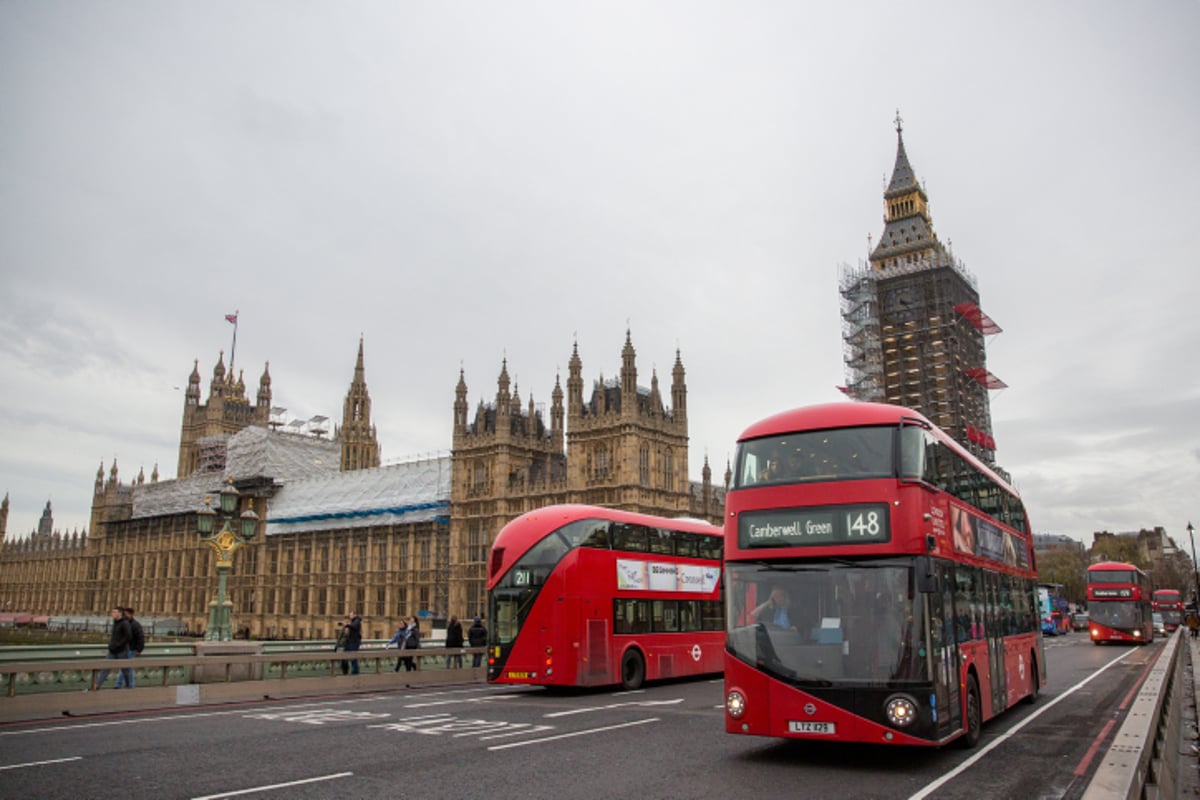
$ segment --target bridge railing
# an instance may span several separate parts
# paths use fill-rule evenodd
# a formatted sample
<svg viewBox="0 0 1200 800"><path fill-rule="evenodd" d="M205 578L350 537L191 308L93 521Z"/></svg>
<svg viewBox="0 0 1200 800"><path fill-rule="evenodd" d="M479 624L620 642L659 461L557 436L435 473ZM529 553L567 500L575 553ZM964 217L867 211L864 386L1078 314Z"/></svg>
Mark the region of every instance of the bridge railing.
<svg viewBox="0 0 1200 800"><path fill-rule="evenodd" d="M1171 636L1140 689L1113 741L1083 795L1083 800L1113 800L1117 798L1175 798L1179 778L1181 724L1186 675L1185 668L1190 661L1185 654L1187 646L1186 629L1181 627Z"/></svg>
<svg viewBox="0 0 1200 800"><path fill-rule="evenodd" d="M0 722L95 713L274 698L299 697L349 691L369 691L415 685L482 683L485 679L485 667L471 667L473 654L484 654L484 648L429 648L411 650L369 649L346 653L329 650L267 653L219 652L141 657L133 659L84 658L49 661L0 663ZM109 670L106 686L114 686L120 669L135 669L135 688L116 690L94 686L100 671ZM358 660L359 674L342 674L341 663ZM415 670L396 669L398 659L413 658ZM463 667L446 668L447 656L461 656Z"/></svg>

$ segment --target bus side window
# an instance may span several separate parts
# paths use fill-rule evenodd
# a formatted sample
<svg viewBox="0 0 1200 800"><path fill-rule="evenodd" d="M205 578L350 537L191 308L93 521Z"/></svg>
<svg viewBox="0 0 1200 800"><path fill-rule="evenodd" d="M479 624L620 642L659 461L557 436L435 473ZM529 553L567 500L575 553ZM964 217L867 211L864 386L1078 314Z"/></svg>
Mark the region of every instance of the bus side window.
<svg viewBox="0 0 1200 800"><path fill-rule="evenodd" d="M648 541L648 529L640 525L618 523L613 525L613 543L614 549L636 552L646 552L649 546Z"/></svg>
<svg viewBox="0 0 1200 800"><path fill-rule="evenodd" d="M649 540L649 551L656 554L669 555L674 555L674 534L670 530L659 528L649 528L647 532Z"/></svg>

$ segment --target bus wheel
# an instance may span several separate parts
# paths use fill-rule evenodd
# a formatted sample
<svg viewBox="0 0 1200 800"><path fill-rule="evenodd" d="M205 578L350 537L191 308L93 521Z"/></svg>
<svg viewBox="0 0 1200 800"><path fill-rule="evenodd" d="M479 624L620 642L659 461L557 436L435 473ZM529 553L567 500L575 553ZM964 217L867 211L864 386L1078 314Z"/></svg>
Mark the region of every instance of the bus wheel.
<svg viewBox="0 0 1200 800"><path fill-rule="evenodd" d="M621 684L623 689L633 691L641 687L645 677L645 663L639 652L634 649L628 649L623 656L621 663Z"/></svg>
<svg viewBox="0 0 1200 800"><path fill-rule="evenodd" d="M1030 662L1031 676L1031 689L1030 694L1026 696L1025 701L1028 704L1035 704L1038 698L1040 688L1039 683L1039 675L1036 660L1031 652Z"/></svg>
<svg viewBox="0 0 1200 800"><path fill-rule="evenodd" d="M981 737L982 715L980 695L977 681L974 675L970 675L968 679L967 692L967 703L965 723L966 727L965 734L960 741L964 749L974 748L978 743Z"/></svg>

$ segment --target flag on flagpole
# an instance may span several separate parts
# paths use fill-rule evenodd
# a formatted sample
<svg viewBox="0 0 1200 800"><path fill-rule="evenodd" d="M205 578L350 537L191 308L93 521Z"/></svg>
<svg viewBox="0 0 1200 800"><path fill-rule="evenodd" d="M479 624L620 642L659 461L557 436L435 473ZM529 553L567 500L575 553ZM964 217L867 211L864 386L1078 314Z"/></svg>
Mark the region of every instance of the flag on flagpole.
<svg viewBox="0 0 1200 800"><path fill-rule="evenodd" d="M225 317L226 321L236 325L238 321L238 313L232 314L226 314Z"/></svg>

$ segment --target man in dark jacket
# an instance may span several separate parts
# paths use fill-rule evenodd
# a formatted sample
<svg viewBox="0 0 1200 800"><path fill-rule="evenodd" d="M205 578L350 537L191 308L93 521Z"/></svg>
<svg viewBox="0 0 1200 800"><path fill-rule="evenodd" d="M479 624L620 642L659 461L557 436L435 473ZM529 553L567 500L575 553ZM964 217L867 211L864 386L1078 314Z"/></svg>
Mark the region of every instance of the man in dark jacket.
<svg viewBox="0 0 1200 800"><path fill-rule="evenodd" d="M140 656L145 646L144 630L134 615L134 609L130 607L122 609L124 618L130 627L130 643L126 658L131 659ZM134 668L122 669L116 683L116 688L134 688Z"/></svg>
<svg viewBox="0 0 1200 800"><path fill-rule="evenodd" d="M472 624L468 630L468 644L473 648L486 646L487 640L487 629L483 624L480 616L476 616ZM476 652L473 656L473 668L481 666L483 654Z"/></svg>
<svg viewBox="0 0 1200 800"><path fill-rule="evenodd" d="M456 615L452 615L448 622L445 640L445 645L446 649L462 648L464 643L463 632L462 626ZM446 668L461 668L463 663L462 654L448 654L446 657Z"/></svg>
<svg viewBox="0 0 1200 800"><path fill-rule="evenodd" d="M111 612L112 619L106 659L127 659L132 639L132 631L128 622L125 618L121 607L114 607ZM100 671L96 680L96 688L101 689L110 671L109 667ZM127 678L132 686L132 669L121 669L121 678L126 678L126 673L130 673Z"/></svg>
<svg viewBox="0 0 1200 800"><path fill-rule="evenodd" d="M345 627L345 639L344 652L354 652L360 650L362 639L362 621L357 612L352 611L347 615L348 621ZM358 658L349 661L343 660L341 664L343 674L359 674L360 670Z"/></svg>

